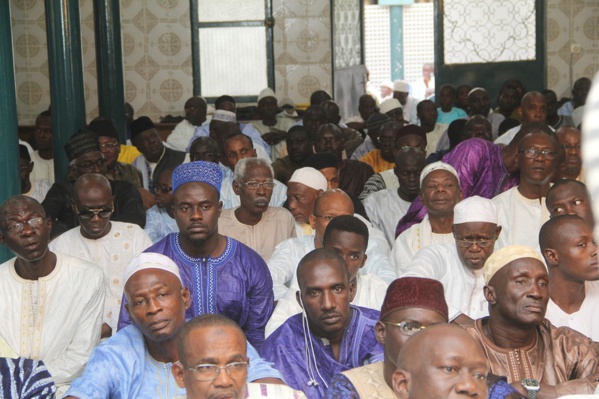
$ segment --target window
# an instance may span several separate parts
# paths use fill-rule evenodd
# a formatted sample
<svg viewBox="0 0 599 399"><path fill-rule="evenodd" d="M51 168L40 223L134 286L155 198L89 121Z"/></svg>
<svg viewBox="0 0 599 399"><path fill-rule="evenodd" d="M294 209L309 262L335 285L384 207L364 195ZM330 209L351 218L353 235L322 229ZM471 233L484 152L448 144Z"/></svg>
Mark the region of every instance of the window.
<svg viewBox="0 0 599 399"><path fill-rule="evenodd" d="M271 0L191 0L192 10L198 10L192 18L194 93L209 99L225 94L231 95L239 101L255 101L259 92L266 87L274 87L274 68L272 38L273 34L273 26Z"/></svg>

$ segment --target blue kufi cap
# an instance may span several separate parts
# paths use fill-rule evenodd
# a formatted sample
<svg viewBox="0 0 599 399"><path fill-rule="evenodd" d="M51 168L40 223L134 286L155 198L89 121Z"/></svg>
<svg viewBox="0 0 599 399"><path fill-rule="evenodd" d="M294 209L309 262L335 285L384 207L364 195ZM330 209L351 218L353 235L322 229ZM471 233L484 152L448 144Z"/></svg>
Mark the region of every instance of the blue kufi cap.
<svg viewBox="0 0 599 399"><path fill-rule="evenodd" d="M181 186L187 183L194 182L198 182L208 184L215 188L220 193L222 181L222 176L220 168L217 163L204 161L196 161L194 162L184 163L175 168L172 175L172 179L173 193Z"/></svg>

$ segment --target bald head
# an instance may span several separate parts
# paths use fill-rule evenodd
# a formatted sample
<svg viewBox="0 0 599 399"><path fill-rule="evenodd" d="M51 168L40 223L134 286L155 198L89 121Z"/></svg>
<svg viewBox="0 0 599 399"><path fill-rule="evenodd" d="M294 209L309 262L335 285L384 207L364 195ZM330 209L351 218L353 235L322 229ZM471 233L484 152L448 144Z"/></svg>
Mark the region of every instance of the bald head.
<svg viewBox="0 0 599 399"><path fill-rule="evenodd" d="M315 214L320 215L322 211L334 208L344 212L344 214L350 214L350 215L354 213L354 208L353 203L348 195L343 191L339 189L332 189L324 192L320 194L316 200L314 207Z"/></svg>
<svg viewBox="0 0 599 399"><path fill-rule="evenodd" d="M326 118L327 123L331 123L337 125L341 119L339 106L335 102L331 100L327 100L320 105L325 112Z"/></svg>
<svg viewBox="0 0 599 399"><path fill-rule="evenodd" d="M566 228L566 226L572 226L576 229L582 228L589 229L588 224L583 219L576 215L561 215L552 218L542 225L539 235L539 244L544 257L545 255L545 250L549 248L554 248L567 239L571 237L572 229Z"/></svg>
<svg viewBox="0 0 599 399"><path fill-rule="evenodd" d="M571 179L560 179L548 190L546 198L546 205L549 211L551 217L568 214L571 215L577 215L587 222L590 226L594 225L593 215L591 207L590 195L585 184L579 181Z"/></svg>
<svg viewBox="0 0 599 399"><path fill-rule="evenodd" d="M99 194L106 195L111 198L112 194L112 191L109 180L104 176L100 174L95 173L91 173L80 176L76 181L74 185L73 192L73 199L77 202L83 193L87 193L93 190L97 195Z"/></svg>
<svg viewBox="0 0 599 399"><path fill-rule="evenodd" d="M541 92L533 91L525 94L522 99L520 107L520 113L523 124L537 122L542 123L546 123L548 109L547 105L547 101L545 97Z"/></svg>
<svg viewBox="0 0 599 399"><path fill-rule="evenodd" d="M461 327L451 324L439 324L430 326L409 338L400 351L397 364L397 368L392 377L394 392L402 399L426 399L431 398L442 399L464 395L483 399L487 398L488 390L486 383L486 377L489 371L488 363L481 345ZM454 368L451 373L446 372L446 368L438 365L450 365Z"/></svg>
<svg viewBox="0 0 599 399"><path fill-rule="evenodd" d="M298 283L301 291L306 286L306 282L315 270L327 267L339 272L345 276L345 282L349 284L349 272L342 257L333 250L323 248L319 248L312 251L302 258L298 265L297 274Z"/></svg>

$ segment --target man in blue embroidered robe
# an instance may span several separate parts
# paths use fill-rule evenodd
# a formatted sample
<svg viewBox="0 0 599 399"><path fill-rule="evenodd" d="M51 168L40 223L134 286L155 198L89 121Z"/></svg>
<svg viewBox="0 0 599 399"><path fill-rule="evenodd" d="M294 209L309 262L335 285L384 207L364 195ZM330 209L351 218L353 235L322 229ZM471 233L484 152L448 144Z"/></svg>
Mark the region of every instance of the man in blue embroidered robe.
<svg viewBox="0 0 599 399"><path fill-rule="evenodd" d="M251 344L259 350L264 341L264 328L274 308L273 284L267 265L256 252L238 241L218 233L218 221L222 208L219 195L222 180L220 170L217 164L203 161L184 163L175 169L172 176L173 190L173 207L175 219L179 228L179 233L171 233L145 251L167 255L178 265L184 286L189 287L191 298L191 307L185 312L188 319L207 313L220 314L228 317L239 324ZM122 328L130 323L129 315L124 311L125 299L121 308L118 328Z"/></svg>
<svg viewBox="0 0 599 399"><path fill-rule="evenodd" d="M383 360L383 346L376 340L374 327L379 317L379 311L350 305L356 290L355 286L349 280L349 273L344 261L337 253L328 249L317 249L307 254L300 262L296 273L300 290L297 295L298 300L304 311L289 318L286 322L267 338L261 350L262 357L274 363L276 368L282 373L287 384L293 388L304 392L309 399L321 399L329 382L335 374L352 368Z"/></svg>

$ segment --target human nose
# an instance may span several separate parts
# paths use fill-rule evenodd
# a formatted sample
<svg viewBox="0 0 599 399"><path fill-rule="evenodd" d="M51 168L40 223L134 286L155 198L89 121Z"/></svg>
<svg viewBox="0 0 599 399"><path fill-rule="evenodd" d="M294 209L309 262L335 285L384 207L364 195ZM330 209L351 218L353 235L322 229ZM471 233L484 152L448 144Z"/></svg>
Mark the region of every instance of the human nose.
<svg viewBox="0 0 599 399"><path fill-rule="evenodd" d="M214 381L215 386L223 387L227 387L233 385L233 380L229 373L229 370L225 367L220 367L217 375Z"/></svg>
<svg viewBox="0 0 599 399"><path fill-rule="evenodd" d="M266 190L264 186L264 182L260 182L262 183L259 183L258 188L256 190L257 194L261 195L265 195L266 194Z"/></svg>
<svg viewBox="0 0 599 399"><path fill-rule="evenodd" d="M463 372L460 376L458 380L455 385L456 393L469 396L475 396L477 392L477 384L472 374L468 372Z"/></svg>
<svg viewBox="0 0 599 399"><path fill-rule="evenodd" d="M597 252L598 246L596 242L596 241L593 240L590 245L591 245L591 257L597 257Z"/></svg>
<svg viewBox="0 0 599 399"><path fill-rule="evenodd" d="M150 298L148 301L147 313L151 314L155 314L159 312L162 308L160 303L157 298Z"/></svg>
<svg viewBox="0 0 599 399"><path fill-rule="evenodd" d="M192 207L191 218L193 220L202 220L203 216L203 215L199 207L194 207L193 209Z"/></svg>
<svg viewBox="0 0 599 399"><path fill-rule="evenodd" d="M328 291L330 292L327 292L323 293L321 301L321 308L327 310L331 310L335 308L336 307L332 292Z"/></svg>

